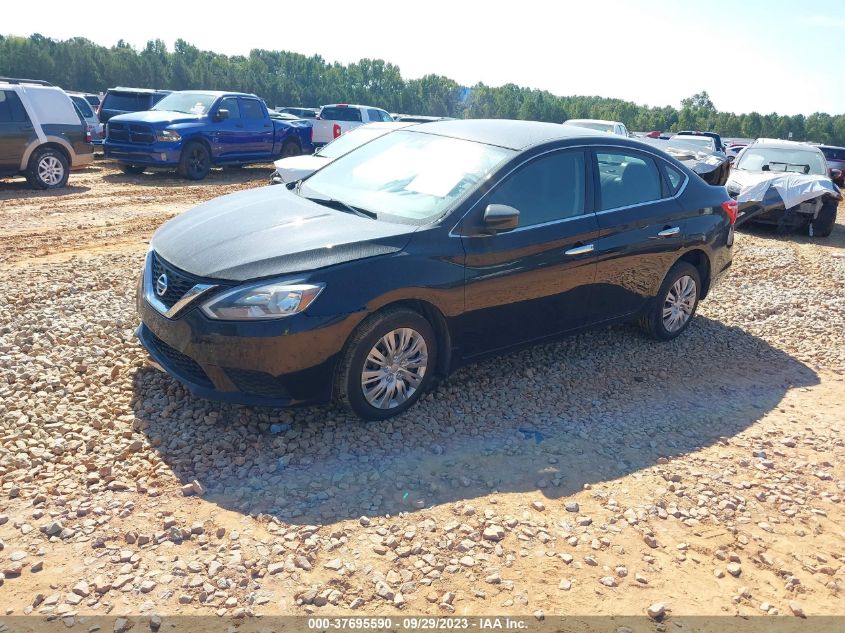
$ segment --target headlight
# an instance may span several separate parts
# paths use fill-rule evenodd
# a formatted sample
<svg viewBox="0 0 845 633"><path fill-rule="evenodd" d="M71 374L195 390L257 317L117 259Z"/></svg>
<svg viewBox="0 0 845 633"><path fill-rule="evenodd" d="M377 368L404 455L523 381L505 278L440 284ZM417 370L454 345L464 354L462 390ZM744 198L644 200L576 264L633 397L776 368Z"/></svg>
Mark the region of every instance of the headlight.
<svg viewBox="0 0 845 633"><path fill-rule="evenodd" d="M156 138L158 141L169 142L179 141L181 139L181 135L176 131L164 129L156 132Z"/></svg>
<svg viewBox="0 0 845 633"><path fill-rule="evenodd" d="M305 310L317 297L326 285L322 284L300 284L267 283L263 284L237 288L213 298L201 306L206 315L214 319L229 320L275 319L294 315Z"/></svg>

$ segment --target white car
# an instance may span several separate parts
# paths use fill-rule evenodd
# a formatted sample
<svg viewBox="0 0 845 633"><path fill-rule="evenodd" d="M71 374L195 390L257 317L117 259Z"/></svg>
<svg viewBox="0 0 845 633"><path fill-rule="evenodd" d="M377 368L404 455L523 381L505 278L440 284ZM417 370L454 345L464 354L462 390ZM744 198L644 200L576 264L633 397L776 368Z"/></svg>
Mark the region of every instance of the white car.
<svg viewBox="0 0 845 633"><path fill-rule="evenodd" d="M590 129L626 137L630 136L624 124L620 122L594 119L570 119L564 122L566 124Z"/></svg>
<svg viewBox="0 0 845 633"><path fill-rule="evenodd" d="M410 126L415 124L408 122L375 122L360 126L346 133L319 149L313 155L303 155L279 159L273 163L277 170L271 175L270 184L279 184L301 180L327 164L368 142L395 130Z"/></svg>
<svg viewBox="0 0 845 633"><path fill-rule="evenodd" d="M90 102L84 93L72 92L65 91L75 105L87 124L92 136L92 144L102 145L104 138L104 125L99 120Z"/></svg>
<svg viewBox="0 0 845 633"><path fill-rule="evenodd" d="M345 104L332 104L322 106L316 120L312 120L312 143L317 146L326 144L345 133L366 123L379 122L393 122L393 119L389 113L382 109L369 106Z"/></svg>

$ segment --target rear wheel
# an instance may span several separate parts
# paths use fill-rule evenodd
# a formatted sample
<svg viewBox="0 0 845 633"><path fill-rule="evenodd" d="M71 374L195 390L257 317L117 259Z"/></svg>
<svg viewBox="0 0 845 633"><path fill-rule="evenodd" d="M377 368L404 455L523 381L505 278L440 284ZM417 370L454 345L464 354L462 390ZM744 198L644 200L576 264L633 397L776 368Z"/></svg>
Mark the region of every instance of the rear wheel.
<svg viewBox="0 0 845 633"><path fill-rule="evenodd" d="M696 267L687 262L679 261L668 272L655 299L640 320L640 325L649 335L658 340L668 341L680 335L688 326L696 311L701 291L700 275Z"/></svg>
<svg viewBox="0 0 845 633"><path fill-rule="evenodd" d="M192 180L202 180L207 176L210 170L210 155L205 145L198 142L191 142L186 145L182 152L178 170L180 175L185 178Z"/></svg>
<svg viewBox="0 0 845 633"><path fill-rule="evenodd" d="M371 316L360 325L347 343L336 377L336 400L361 418L368 420L381 420L400 414L412 406L431 384L437 357L437 343L434 330L428 321L417 312L404 308L392 308Z"/></svg>
<svg viewBox="0 0 845 633"><path fill-rule="evenodd" d="M124 164L120 167L125 174L129 174L136 175L141 174L145 171L145 167L141 165L129 164Z"/></svg>
<svg viewBox="0 0 845 633"><path fill-rule="evenodd" d="M825 202L815 219L811 221L808 227L808 231L811 235L819 237L826 237L830 236L836 221L837 213L837 203L834 199Z"/></svg>
<svg viewBox="0 0 845 633"><path fill-rule="evenodd" d="M69 165L67 157L59 150L49 147L45 147L35 151L29 162L26 174L27 182L35 189L51 189L64 187L67 183L69 175Z"/></svg>
<svg viewBox="0 0 845 633"><path fill-rule="evenodd" d="M284 158L301 155L302 151L298 142L294 140L290 139L283 143L282 150L282 158Z"/></svg>

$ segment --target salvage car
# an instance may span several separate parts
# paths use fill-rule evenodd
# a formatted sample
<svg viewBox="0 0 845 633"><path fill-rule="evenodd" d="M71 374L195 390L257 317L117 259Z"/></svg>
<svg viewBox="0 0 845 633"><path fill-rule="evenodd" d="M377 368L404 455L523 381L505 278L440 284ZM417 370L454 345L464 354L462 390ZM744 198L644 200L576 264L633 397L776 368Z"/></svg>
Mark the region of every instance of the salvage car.
<svg viewBox="0 0 845 633"><path fill-rule="evenodd" d="M726 186L729 194L738 201L738 225L750 221L776 225L781 232L796 229L803 229L811 236L827 237L831 233L836 220L838 203L843 198L840 189L834 184L824 155L819 148L803 143L773 139L760 139L742 150L735 162Z"/></svg>
<svg viewBox="0 0 845 633"><path fill-rule="evenodd" d="M296 181L305 178L317 170L343 155L372 140L395 130L407 127L413 123L387 122L374 122L353 129L320 148L311 155L302 155L280 159L274 162L275 169L270 179L270 184L279 184Z"/></svg>
<svg viewBox="0 0 845 633"><path fill-rule="evenodd" d="M845 186L845 148L841 147L824 145L817 145L824 154L831 172L832 179L840 188Z"/></svg>
<svg viewBox="0 0 845 633"><path fill-rule="evenodd" d="M712 139L712 151L725 152L725 146L720 135L714 132L708 132L684 130L674 134L672 138L692 137L688 139L684 139L692 142L696 142L710 149L710 145L704 139Z"/></svg>
<svg viewBox="0 0 845 633"><path fill-rule="evenodd" d="M710 186L669 155L638 141L559 124L501 120L463 120L424 124L386 134L341 157L297 184L250 189L212 200L170 220L154 234L137 289L138 337L154 361L199 396L258 405L281 406L334 400L364 419L385 419L407 410L437 379L465 363L595 325L635 320L656 340L673 340L691 324L698 304L731 266L736 205L722 187Z"/></svg>
<svg viewBox="0 0 845 633"><path fill-rule="evenodd" d="M662 150L681 162L710 185L721 186L725 185L731 172L731 160L726 154L707 149L696 143L689 143L682 135L671 139L664 139L649 137L640 140Z"/></svg>

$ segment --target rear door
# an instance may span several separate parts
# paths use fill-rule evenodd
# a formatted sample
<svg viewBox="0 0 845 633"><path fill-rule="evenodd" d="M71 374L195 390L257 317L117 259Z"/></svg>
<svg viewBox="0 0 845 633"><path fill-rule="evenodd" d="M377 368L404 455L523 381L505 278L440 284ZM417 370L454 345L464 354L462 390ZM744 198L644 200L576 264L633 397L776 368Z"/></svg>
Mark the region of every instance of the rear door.
<svg viewBox="0 0 845 633"><path fill-rule="evenodd" d="M655 295L667 270L677 258L685 240L686 225L676 198L686 181L686 176L665 164L663 160L647 153L625 147L594 148L598 206L597 217L601 235L597 243L597 266L596 289L591 308L597 321L633 314L643 308L649 298ZM674 185L665 178L662 165L672 169Z"/></svg>
<svg viewBox="0 0 845 633"><path fill-rule="evenodd" d="M0 172L7 173L17 173L20 169L21 161L26 149L37 137L35 130L18 95L12 90L0 90Z"/></svg>
<svg viewBox="0 0 845 633"><path fill-rule="evenodd" d="M269 118L266 114L263 106L258 99L244 97L240 97L240 110L246 141L244 148L244 158L270 159L273 152L273 128Z"/></svg>
<svg viewBox="0 0 845 633"><path fill-rule="evenodd" d="M589 303L596 272L594 245L598 237L597 219L593 212L588 155L584 150L564 149L545 153L524 163L501 181L474 209L461 226L466 257L465 314L462 318L461 336L466 357L472 356L582 326ZM519 228L491 235L484 234L482 220L484 211L489 204L504 204L518 209L520 213Z"/></svg>

